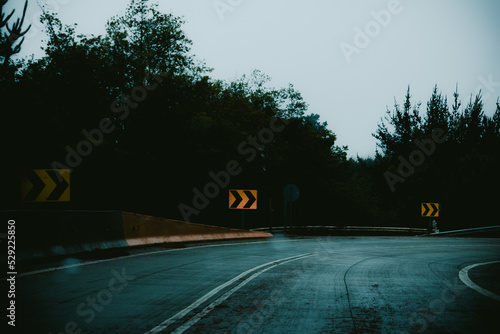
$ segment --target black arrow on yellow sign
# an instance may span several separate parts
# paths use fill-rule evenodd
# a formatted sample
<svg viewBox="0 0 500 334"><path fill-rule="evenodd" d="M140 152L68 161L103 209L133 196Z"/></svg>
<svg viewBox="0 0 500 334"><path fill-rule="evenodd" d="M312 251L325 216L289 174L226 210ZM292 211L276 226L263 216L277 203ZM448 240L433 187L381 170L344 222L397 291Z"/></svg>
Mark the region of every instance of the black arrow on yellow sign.
<svg viewBox="0 0 500 334"><path fill-rule="evenodd" d="M422 217L438 217L439 215L439 203L422 203L421 209Z"/></svg>
<svg viewBox="0 0 500 334"><path fill-rule="evenodd" d="M257 209L257 190L229 190L229 209Z"/></svg>
<svg viewBox="0 0 500 334"><path fill-rule="evenodd" d="M31 182L33 186L32 187L27 194L24 195L23 198L24 201L35 201L39 195L45 187L45 184L32 169L31 171L26 172L25 176L29 182ZM27 185L25 180L23 180L23 192L24 194L24 190Z"/></svg>
<svg viewBox="0 0 500 334"><path fill-rule="evenodd" d="M26 202L63 202L70 201L70 169L48 169L46 170L30 170L25 173L22 182L22 199Z"/></svg>

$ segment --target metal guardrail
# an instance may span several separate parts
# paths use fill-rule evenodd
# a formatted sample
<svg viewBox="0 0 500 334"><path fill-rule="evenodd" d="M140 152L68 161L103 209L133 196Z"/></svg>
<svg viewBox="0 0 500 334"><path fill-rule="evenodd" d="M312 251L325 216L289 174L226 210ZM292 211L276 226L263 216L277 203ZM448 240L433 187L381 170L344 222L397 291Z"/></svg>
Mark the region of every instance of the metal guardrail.
<svg viewBox="0 0 500 334"><path fill-rule="evenodd" d="M351 232L381 232L402 233L423 234L429 231L425 228L420 228L398 227L384 227L362 226L295 226L291 228L287 226L286 230L296 231L299 230L313 230L328 231ZM250 229L256 231L268 231L271 229L268 227L264 227L260 228ZM275 231L283 231L286 229L282 226L273 227L273 225L272 230Z"/></svg>
<svg viewBox="0 0 500 334"><path fill-rule="evenodd" d="M479 233L488 232L500 231L500 225L495 225L497 226L490 226L474 228L455 230L449 231L437 232L424 235L426 236L436 236L457 235L462 235Z"/></svg>

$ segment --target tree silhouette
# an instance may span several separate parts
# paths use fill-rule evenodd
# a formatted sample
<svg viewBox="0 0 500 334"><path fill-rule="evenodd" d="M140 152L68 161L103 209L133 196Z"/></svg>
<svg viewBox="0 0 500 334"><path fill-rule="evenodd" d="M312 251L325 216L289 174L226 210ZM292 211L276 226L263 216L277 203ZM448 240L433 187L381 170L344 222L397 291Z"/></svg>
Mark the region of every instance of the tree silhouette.
<svg viewBox="0 0 500 334"><path fill-rule="evenodd" d="M3 72L9 66L9 62L12 55L19 53L24 40L24 35L28 32L32 25L23 30L24 22L28 4L28 1L26 0L22 14L22 16L9 25L9 21L13 18L15 11L14 9L8 14L4 12L4 6L7 4L8 0L0 0L0 57L2 60Z"/></svg>
<svg viewBox="0 0 500 334"><path fill-rule="evenodd" d="M179 203L191 204L194 188L202 189L210 179L210 173L223 170L229 161L237 161L242 167L242 173L231 179L231 187L259 188L263 209L272 198L278 207L282 201L282 187L293 182L303 189L302 204L297 204L297 223L309 211L319 218L328 216L328 204L318 209L314 199L321 198L325 203L340 196L336 187L342 177L340 171L346 160L346 148L336 147L336 135L322 123L317 114L307 115L308 105L292 84L282 88L269 87L270 77L257 70L229 83L209 77L210 70L190 53L191 42L182 31L183 20L171 14L163 14L145 1L131 0L125 15L110 19L104 36L76 35L74 26L63 24L55 14L44 13L41 19L47 27L48 41L43 59L25 61L15 84L4 87L6 96L19 97L16 111L6 114L7 136L14 139L15 146L12 158L17 169L50 168L55 161L72 168L72 201L66 207L92 209L119 209L182 219ZM231 226L238 223L227 210L227 189L223 189L192 221ZM103 119L111 122L113 130L90 147L88 135ZM277 118L287 120L286 127L269 137L272 121ZM267 222L265 209L256 213L255 222ZM126 117L114 110L127 107ZM137 92L147 93L138 97Z"/></svg>
<svg viewBox="0 0 500 334"><path fill-rule="evenodd" d="M481 93L471 97L465 108L461 109L462 104L459 99L458 86L453 95L454 99L450 109L447 98L435 86L428 102L426 111L421 121L417 111L410 112L409 90L406 96L405 109L401 110L396 102L394 112L389 112L385 122L379 125L374 137L378 139L382 153L377 155L377 166L365 170L372 173L372 179L379 189L385 189L379 196L383 199L378 203L389 203L396 208L390 209L401 219L419 224L416 207L421 203L433 198L447 207L446 213L439 221L445 229L485 224L494 211L494 205L489 194L495 193L500 185L500 178L497 173L500 168L500 113L498 103L493 117L487 117L484 112ZM387 185L376 181L381 179L388 172L401 183L393 194L389 194ZM403 179L397 179L402 161L406 161L407 170L413 153L415 165L411 167L413 173ZM444 135L445 140L432 143L432 132L437 129ZM417 162L416 156L420 157Z"/></svg>

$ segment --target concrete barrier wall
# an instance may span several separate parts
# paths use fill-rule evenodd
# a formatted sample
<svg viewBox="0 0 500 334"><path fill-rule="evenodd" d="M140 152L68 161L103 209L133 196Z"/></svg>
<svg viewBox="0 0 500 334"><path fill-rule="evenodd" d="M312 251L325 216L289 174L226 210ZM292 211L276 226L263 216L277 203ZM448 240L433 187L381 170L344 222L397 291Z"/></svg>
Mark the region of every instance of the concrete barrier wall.
<svg viewBox="0 0 500 334"><path fill-rule="evenodd" d="M126 212L123 212L122 215L125 239L128 245L132 246L158 243L181 242L231 239L254 238L263 238L272 237L271 234L264 232L240 230L208 225L204 225L173 220Z"/></svg>
<svg viewBox="0 0 500 334"><path fill-rule="evenodd" d="M16 260L23 260L92 251L99 249L107 249L161 243L250 238L259 238L272 237L272 235L264 232L254 232L175 221L161 218L119 211L93 211L75 210L63 211L59 210L21 211L10 211L0 211L1 220L5 222L5 227L8 220L16 220Z"/></svg>

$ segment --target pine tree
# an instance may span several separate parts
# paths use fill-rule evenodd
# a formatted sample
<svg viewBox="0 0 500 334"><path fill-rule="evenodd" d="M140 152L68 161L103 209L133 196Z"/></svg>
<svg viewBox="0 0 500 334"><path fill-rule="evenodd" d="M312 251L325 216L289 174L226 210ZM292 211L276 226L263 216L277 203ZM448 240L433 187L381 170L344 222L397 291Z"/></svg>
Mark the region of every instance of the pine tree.
<svg viewBox="0 0 500 334"><path fill-rule="evenodd" d="M439 129L443 131L447 134L449 128L451 115L450 115L447 103L447 97L442 95L438 90L437 84L433 91L430 99L427 103L427 111L423 126L424 133L428 135L432 133L435 129Z"/></svg>
<svg viewBox="0 0 500 334"><path fill-rule="evenodd" d="M407 152L415 138L421 136L421 118L419 114L420 102L412 106L410 90L409 85L405 96L405 100L402 111L395 98L394 111L387 110L385 120L394 130L392 133L384 122L379 123L377 131L373 136L379 140L378 147L380 147L385 155L393 156L406 153Z"/></svg>

